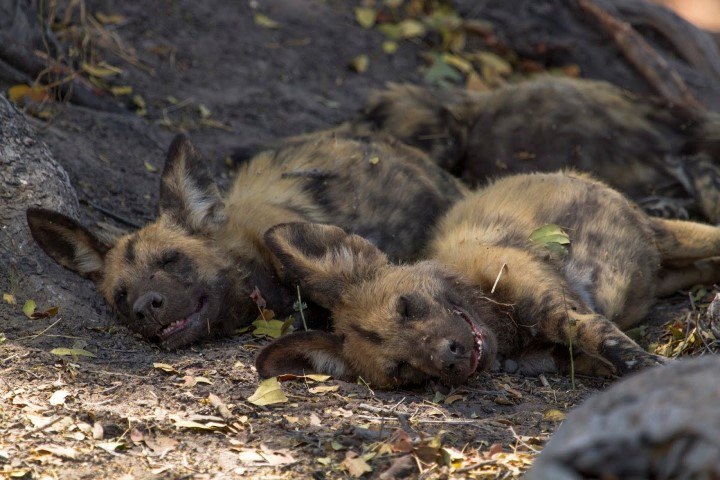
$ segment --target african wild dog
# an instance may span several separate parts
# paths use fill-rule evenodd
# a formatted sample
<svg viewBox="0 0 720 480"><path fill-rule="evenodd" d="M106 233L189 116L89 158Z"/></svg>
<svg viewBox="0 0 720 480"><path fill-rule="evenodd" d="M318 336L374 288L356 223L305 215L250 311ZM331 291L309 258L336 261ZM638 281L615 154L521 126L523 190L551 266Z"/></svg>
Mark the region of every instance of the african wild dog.
<svg viewBox="0 0 720 480"><path fill-rule="evenodd" d="M402 260L414 259L429 238L433 224L465 191L463 186L419 151L390 138L376 135L351 137L324 132L258 155L242 165L232 189L223 200L204 168L202 157L184 136L178 136L170 147L161 180L159 218L138 231L120 238L110 246L75 221L56 212L29 208L27 216L32 235L44 250L60 264L94 281L101 293L129 328L166 348L175 348L250 322L259 312L250 297L256 286L278 316L290 315L298 295L294 285L281 285L271 265L271 255L262 241L264 232L278 223L304 221L335 224L363 236L394 259Z"/></svg>
<svg viewBox="0 0 720 480"><path fill-rule="evenodd" d="M342 377L361 376L373 385L387 387L437 378L453 385L464 381L475 371L490 368L496 358L500 366L527 374L564 369L571 343L577 372L594 374L623 373L656 364L662 358L645 351L621 332L645 317L655 298L691 285L720 280L720 268L707 258L720 255L720 228L692 222L650 217L614 189L580 174L566 173L509 175L458 202L439 223L426 260L410 265L392 265L384 254L368 242L337 227L298 223L276 226L266 234L266 242L289 279L299 281L307 296L333 312L333 332L294 332L265 347L255 361L261 377L312 369ZM531 233L548 223L562 226L572 241L564 255L529 240Z"/></svg>
<svg viewBox="0 0 720 480"><path fill-rule="evenodd" d="M483 185L487 179L510 173L556 170L569 167L592 174L640 202L652 214L686 217L688 207L715 223L720 223L720 120L717 114L688 114L653 99L637 97L606 82L556 77L540 77L533 80L482 93L462 89L438 91L412 85L393 85L373 96L360 119L344 127L354 131L377 130L385 132L425 151L443 167L473 185Z"/></svg>

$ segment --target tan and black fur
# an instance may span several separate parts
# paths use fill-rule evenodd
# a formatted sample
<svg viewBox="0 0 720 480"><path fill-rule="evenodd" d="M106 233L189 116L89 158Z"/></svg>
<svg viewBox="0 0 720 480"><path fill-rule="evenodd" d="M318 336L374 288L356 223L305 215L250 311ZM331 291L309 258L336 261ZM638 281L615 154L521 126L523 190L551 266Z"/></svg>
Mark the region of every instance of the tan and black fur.
<svg viewBox="0 0 720 480"><path fill-rule="evenodd" d="M561 369L569 358L568 347L572 345L576 371L591 374L624 373L655 364L662 359L643 350L621 331L644 319L656 298L695 284L720 281L720 266L708 258L720 255L720 228L693 222L652 218L620 193L582 174L562 173L509 175L472 194L452 208L439 224L425 260L412 265L392 265L384 254L364 240L335 227L295 223L276 227L268 232L266 242L292 281L299 281L309 297L332 311L334 332L296 332L267 346L257 358L258 371L263 377L307 369L348 377L359 375L375 386L388 387L436 378L451 384L463 382L475 371L490 368L497 358L508 369L530 374ZM529 241L531 233L547 224L561 225L571 240L566 256Z"/></svg>
<svg viewBox="0 0 720 480"><path fill-rule="evenodd" d="M108 303L116 309L122 321L134 331L171 349L249 323L259 313L250 296L256 286L278 316L290 315L298 295L294 284L282 286L276 275L262 234L278 223L303 221L333 224L363 236L395 260L414 259L429 239L434 222L465 192L461 184L420 152L391 138L377 135L357 136L322 133L256 155L241 167L231 191L223 199L203 166L203 158L184 136L177 137L170 147L162 176L159 218L140 230L108 244L75 221L56 212L32 208L26 213L32 234L43 249L59 263L93 280Z"/></svg>
<svg viewBox="0 0 720 480"><path fill-rule="evenodd" d="M720 223L720 119L716 114L689 115L653 99L639 97L605 82L570 78L540 77L532 80L482 93L460 89L439 91L408 84L394 84L371 99L361 118L344 127L355 131L374 130L383 131L425 151L444 168L473 185L483 185L488 180L505 174L571 168L590 173L639 201L651 214L686 217L688 208L714 223Z"/></svg>

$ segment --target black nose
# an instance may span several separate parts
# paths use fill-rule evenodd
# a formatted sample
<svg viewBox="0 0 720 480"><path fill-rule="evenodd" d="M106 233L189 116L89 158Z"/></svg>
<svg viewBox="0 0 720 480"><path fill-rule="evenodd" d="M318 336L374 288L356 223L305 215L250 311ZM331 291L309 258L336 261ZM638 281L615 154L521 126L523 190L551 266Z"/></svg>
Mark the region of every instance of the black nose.
<svg viewBox="0 0 720 480"><path fill-rule="evenodd" d="M133 306L133 311L137 320L143 320L147 318L154 318L159 310L162 309L164 302L164 298L159 292L148 292L137 299Z"/></svg>
<svg viewBox="0 0 720 480"><path fill-rule="evenodd" d="M464 359L467 351L465 347L455 340L446 340L440 353L443 365L447 368L455 365L459 360Z"/></svg>

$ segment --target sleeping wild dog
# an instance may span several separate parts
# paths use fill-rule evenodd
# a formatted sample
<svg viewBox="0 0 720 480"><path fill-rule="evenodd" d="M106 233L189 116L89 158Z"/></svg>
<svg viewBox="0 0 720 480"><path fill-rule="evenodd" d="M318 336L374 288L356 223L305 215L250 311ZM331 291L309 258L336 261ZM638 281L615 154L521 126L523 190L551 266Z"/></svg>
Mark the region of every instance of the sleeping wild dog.
<svg viewBox="0 0 720 480"><path fill-rule="evenodd" d="M720 267L708 258L720 255L720 228L693 222L650 217L624 196L600 182L580 174L564 172L507 176L458 202L439 223L425 260L411 265L392 265L381 251L362 238L331 226L296 223L277 226L266 232L266 242L290 282L298 282L309 297L332 311L333 331L294 332L264 347L255 362L262 377L308 370L349 378L358 375L375 386L390 387L436 378L453 385L462 382L475 372L490 368L497 359L501 366L527 374L565 369L571 350L576 372L591 374L622 374L662 362L662 358L645 351L622 332L645 317L656 298L695 284L720 281ZM548 223L563 227L571 242L565 253L529 241L530 234Z"/></svg>
<svg viewBox="0 0 720 480"><path fill-rule="evenodd" d="M110 245L77 222L58 213L41 209L28 209L27 217L32 235L45 251L62 265L92 280L126 326L166 348L175 348L217 333L221 334L253 321L259 311L250 296L256 286L279 318L292 314L297 292L294 286L281 286L263 241L263 233L275 224L298 221L330 223L363 236L394 259L405 260L414 258L429 239L432 224L466 191L459 182L428 159L423 153L385 136L347 136L323 133L257 155L242 166L231 191L223 200L205 169L201 155L184 136L177 136L170 147L162 176L158 219L138 231L122 237Z"/></svg>
<svg viewBox="0 0 720 480"><path fill-rule="evenodd" d="M536 171L554 171L568 167L590 173L638 201L651 213L686 218L688 207L713 223L720 223L720 170L717 166L720 155L720 117L716 114L690 114L671 108L657 100L637 96L606 82L569 78L539 77L532 80L482 93L461 89L439 91L408 84L394 84L373 96L359 119L345 127L355 131L380 130L425 151L444 168L473 185L482 185L499 175Z"/></svg>

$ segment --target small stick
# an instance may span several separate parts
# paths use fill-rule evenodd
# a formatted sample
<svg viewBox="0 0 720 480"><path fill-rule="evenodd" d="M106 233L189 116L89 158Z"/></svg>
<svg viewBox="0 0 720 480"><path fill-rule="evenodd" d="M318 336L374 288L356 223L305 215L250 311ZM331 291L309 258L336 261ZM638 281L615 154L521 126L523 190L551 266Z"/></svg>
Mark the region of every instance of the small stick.
<svg viewBox="0 0 720 480"><path fill-rule="evenodd" d="M627 22L618 19L597 5L591 0L577 0L579 7L596 20L600 26L612 39L627 60L666 101L683 109L686 113L696 117L698 112L703 112L707 110L692 93L683 79L653 47Z"/></svg>
<svg viewBox="0 0 720 480"><path fill-rule="evenodd" d="M79 201L84 204L117 221L126 225L138 229L142 226L133 221L129 220L106 209L85 198L81 198Z"/></svg>
<svg viewBox="0 0 720 480"><path fill-rule="evenodd" d="M494 293L500 279L503 273L506 268L506 264L504 262L497 276L493 286L490 293Z"/></svg>

